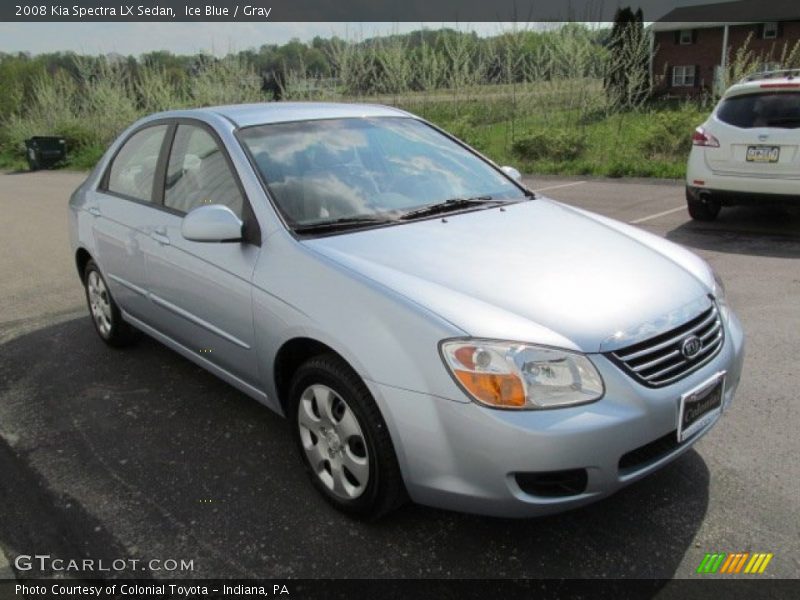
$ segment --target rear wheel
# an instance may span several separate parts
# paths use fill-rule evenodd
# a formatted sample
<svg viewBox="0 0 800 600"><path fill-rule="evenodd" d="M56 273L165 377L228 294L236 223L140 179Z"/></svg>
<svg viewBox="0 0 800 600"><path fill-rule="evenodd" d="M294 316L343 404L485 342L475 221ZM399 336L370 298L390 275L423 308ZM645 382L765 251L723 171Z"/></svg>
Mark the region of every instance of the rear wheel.
<svg viewBox="0 0 800 600"><path fill-rule="evenodd" d="M709 197L703 199L695 197L687 188L686 195L688 211L692 219L700 221L712 221L716 219L721 209L719 201Z"/></svg>
<svg viewBox="0 0 800 600"><path fill-rule="evenodd" d="M84 282L87 302L93 323L98 334L104 342L112 346L119 347L127 346L136 341L138 336L136 330L123 320L119 309L109 291L106 283L96 264L93 260L89 260L84 271Z"/></svg>
<svg viewBox="0 0 800 600"><path fill-rule="evenodd" d="M314 485L330 503L340 510L360 517L377 518L401 504L404 497L404 488L394 449L385 423L367 387L354 371L336 355L328 354L312 358L298 369L293 379L290 392L290 415L294 437L304 464Z"/></svg>

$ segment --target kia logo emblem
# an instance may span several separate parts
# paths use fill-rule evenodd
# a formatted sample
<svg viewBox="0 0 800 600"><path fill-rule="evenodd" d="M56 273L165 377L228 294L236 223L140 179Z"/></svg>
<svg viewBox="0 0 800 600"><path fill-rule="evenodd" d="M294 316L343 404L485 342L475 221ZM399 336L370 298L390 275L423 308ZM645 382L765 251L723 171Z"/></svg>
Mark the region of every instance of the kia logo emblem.
<svg viewBox="0 0 800 600"><path fill-rule="evenodd" d="M693 358L702 350L702 341L696 336L692 335L683 340L681 347L681 352L684 357L691 360Z"/></svg>

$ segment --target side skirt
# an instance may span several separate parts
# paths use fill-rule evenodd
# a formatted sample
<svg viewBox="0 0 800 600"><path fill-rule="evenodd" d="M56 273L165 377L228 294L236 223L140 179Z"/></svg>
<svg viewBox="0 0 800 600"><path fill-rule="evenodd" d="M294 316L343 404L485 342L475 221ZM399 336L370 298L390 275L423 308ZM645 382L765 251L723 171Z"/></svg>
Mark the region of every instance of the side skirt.
<svg viewBox="0 0 800 600"><path fill-rule="evenodd" d="M281 413L266 394L262 391L201 356L124 311L120 311L125 321L211 373L242 392L276 412Z"/></svg>

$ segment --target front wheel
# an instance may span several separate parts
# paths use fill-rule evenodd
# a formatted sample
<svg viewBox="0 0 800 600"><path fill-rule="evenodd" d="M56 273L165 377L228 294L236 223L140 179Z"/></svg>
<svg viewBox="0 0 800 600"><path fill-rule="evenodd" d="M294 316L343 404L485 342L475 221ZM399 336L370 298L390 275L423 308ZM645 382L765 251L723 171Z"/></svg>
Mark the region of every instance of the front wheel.
<svg viewBox="0 0 800 600"><path fill-rule="evenodd" d="M293 434L303 462L314 485L330 503L340 510L361 517L376 518L390 511L401 504L404 496L404 488L394 449L385 423L367 387L349 365L335 355L322 355L309 360L298 369L293 379L290 392L290 412Z"/></svg>
<svg viewBox="0 0 800 600"><path fill-rule="evenodd" d="M136 341L138 332L122 319L120 311L109 291L105 280L95 262L91 259L87 264L84 271L84 283L88 307L96 330L103 341L112 346L119 347L127 346Z"/></svg>

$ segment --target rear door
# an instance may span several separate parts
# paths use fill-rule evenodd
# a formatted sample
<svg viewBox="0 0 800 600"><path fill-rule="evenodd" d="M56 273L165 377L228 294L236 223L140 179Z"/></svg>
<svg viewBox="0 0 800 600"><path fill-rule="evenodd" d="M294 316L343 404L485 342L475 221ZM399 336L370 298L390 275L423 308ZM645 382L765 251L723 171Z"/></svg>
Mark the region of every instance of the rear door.
<svg viewBox="0 0 800 600"><path fill-rule="evenodd" d="M254 340L251 283L253 271L260 252L258 226L224 148L212 129L198 121L182 120L177 126L167 163L163 191L163 206L152 226L152 233L145 247L145 256L148 284L154 309L154 324L157 329L190 350L249 384L258 384L258 368ZM214 243L188 241L181 234L182 218L193 209L208 204L222 204L231 208L244 223L245 241Z"/></svg>
<svg viewBox="0 0 800 600"><path fill-rule="evenodd" d="M719 140L720 148L706 148L705 156L708 167L717 173L772 178L800 178L800 92L794 88L786 88L762 87L754 91L724 99L717 109L712 134Z"/></svg>
<svg viewBox="0 0 800 600"><path fill-rule="evenodd" d="M146 126L133 133L119 149L110 164L88 207L88 211L93 217L93 233L97 250L95 257L117 303L126 312L143 321L149 321L151 317L151 305L148 298L144 256L141 242L149 236L154 218L160 212L156 205L155 185L160 153L166 142L169 126L163 123Z"/></svg>

